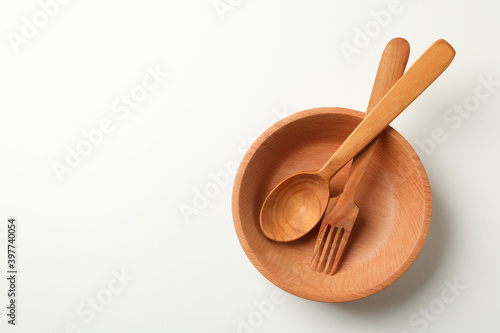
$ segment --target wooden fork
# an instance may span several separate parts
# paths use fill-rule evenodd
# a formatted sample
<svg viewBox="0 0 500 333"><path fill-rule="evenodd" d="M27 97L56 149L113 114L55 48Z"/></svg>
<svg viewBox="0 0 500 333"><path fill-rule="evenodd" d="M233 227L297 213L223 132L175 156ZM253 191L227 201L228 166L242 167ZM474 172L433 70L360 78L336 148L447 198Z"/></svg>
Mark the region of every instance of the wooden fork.
<svg viewBox="0 0 500 333"><path fill-rule="evenodd" d="M359 209L354 200L355 190L368 164L377 142L377 138L362 151L354 158L351 166L350 173L342 194L330 200L321 224L315 245L312 263L313 269L330 275L334 274L337 269L357 216ZM403 74L409 57L409 44L405 39L397 38L390 41L383 52L375 80L367 110L367 113L371 111Z"/></svg>

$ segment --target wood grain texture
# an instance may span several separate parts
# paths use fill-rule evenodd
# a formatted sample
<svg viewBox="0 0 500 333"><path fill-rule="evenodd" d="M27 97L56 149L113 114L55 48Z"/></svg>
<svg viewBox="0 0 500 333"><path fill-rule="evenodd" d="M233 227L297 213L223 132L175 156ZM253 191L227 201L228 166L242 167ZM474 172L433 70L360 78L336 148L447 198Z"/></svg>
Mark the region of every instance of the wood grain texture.
<svg viewBox="0 0 500 333"><path fill-rule="evenodd" d="M342 194L335 198L331 198L322 221L316 242L312 259L312 268L330 275L334 274L338 268L360 208L356 204L354 198L355 191L366 169L377 143L376 138L353 159L349 175L344 187ZM382 55L374 83L366 114L369 114L382 98L403 75L409 57L410 47L408 42L401 38L395 38L388 43Z"/></svg>
<svg viewBox="0 0 500 333"><path fill-rule="evenodd" d="M430 223L432 205L430 188L425 171L417 155L408 142L393 129L389 128L382 133L363 178L356 191L355 201L364 208L358 214L357 227L353 231L342 262L342 269L332 276L310 270L310 263L318 227L297 241L286 243L274 242L265 237L260 228L259 221L260 208L269 192L281 181L289 175L304 170L318 170L365 116L362 112L340 108L317 108L296 113L274 124L257 139L246 153L241 163L234 182L232 204L234 225L240 244L253 265L270 281L284 290L302 298L326 302L337 302L348 301L368 296L388 286L404 273L416 258L425 241ZM347 167L341 170L330 184L331 195L338 195L342 190L349 171Z"/></svg>
<svg viewBox="0 0 500 333"><path fill-rule="evenodd" d="M449 66L455 55L454 49L444 40L439 40L430 46L373 109L353 131L322 167L317 172L299 172L283 180L269 193L262 206L260 214L260 225L263 232L268 238L278 241L289 241L297 239L319 222L323 216L330 198L329 185L331 178L347 163L387 127L392 120L396 117L438 77Z"/></svg>

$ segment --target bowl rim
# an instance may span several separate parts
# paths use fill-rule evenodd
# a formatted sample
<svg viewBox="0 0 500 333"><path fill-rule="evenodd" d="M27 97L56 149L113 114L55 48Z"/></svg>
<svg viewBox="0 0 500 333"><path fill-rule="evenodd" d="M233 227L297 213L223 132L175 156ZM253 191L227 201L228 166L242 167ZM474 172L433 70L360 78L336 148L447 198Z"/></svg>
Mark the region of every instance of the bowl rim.
<svg viewBox="0 0 500 333"><path fill-rule="evenodd" d="M402 145L402 149L408 152L408 157L415 168L419 178L420 185L423 190L424 211L422 215L423 221L419 236L411 252L401 266L396 270L387 278L376 285L365 290L365 291L349 297L335 296L324 297L324 295L318 295L318 297L311 297L312 295L294 290L285 286L277 276L264 265L260 261L258 257L254 254L244 232L241 224L239 195L244 174L248 165L259 147L275 132L291 123L304 118L325 114L336 114L363 118L366 113L356 110L339 107L318 107L297 112L286 117L278 121L263 132L252 144L243 157L235 177L232 194L232 209L233 223L239 242L245 253L251 262L264 277L279 288L299 297L315 301L324 302L345 302L360 299L376 293L384 289L393 283L404 274L417 258L426 240L430 226L432 211L432 196L429 181L424 167L421 160L414 149L410 144L400 133L390 126L386 130L390 131L401 138L401 140L397 140L398 144Z"/></svg>

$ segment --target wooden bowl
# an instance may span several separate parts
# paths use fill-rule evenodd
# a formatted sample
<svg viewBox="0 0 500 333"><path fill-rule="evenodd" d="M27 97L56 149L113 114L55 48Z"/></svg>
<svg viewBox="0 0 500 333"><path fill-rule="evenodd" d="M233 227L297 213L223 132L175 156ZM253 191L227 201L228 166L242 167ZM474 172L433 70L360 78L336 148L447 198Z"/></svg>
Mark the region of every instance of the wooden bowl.
<svg viewBox="0 0 500 333"><path fill-rule="evenodd" d="M295 172L319 169L364 117L364 113L348 109L326 107L302 111L289 116L270 127L250 147L243 159L235 179L232 202L234 224L238 238L246 254L255 267L270 281L287 292L306 299L327 302L340 302L354 300L371 295L388 286L403 274L415 260L425 241L430 224L432 204L429 182L422 163L409 143L393 128L386 129L381 135L379 142L356 192L356 201L360 210L338 271L332 276L314 271L310 268L314 245L320 224L302 238L292 242L280 243L267 239L260 230L259 213L265 198L279 182ZM331 181L331 196L340 194L347 177L350 163Z"/></svg>

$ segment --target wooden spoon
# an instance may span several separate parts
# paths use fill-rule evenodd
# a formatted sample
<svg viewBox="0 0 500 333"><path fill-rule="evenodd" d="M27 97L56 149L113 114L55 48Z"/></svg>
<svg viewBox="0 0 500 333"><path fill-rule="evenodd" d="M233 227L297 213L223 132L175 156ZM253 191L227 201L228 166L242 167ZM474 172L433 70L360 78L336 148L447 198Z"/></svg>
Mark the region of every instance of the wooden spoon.
<svg viewBox="0 0 500 333"><path fill-rule="evenodd" d="M291 241L299 238L314 227L322 217L329 201L330 195L329 184L332 177L378 135L446 69L454 58L455 50L444 40L438 40L430 46L412 66L380 101L340 146L321 169L315 172L303 172L295 174L279 183L266 198L260 211L260 226L265 236L276 241Z"/></svg>

